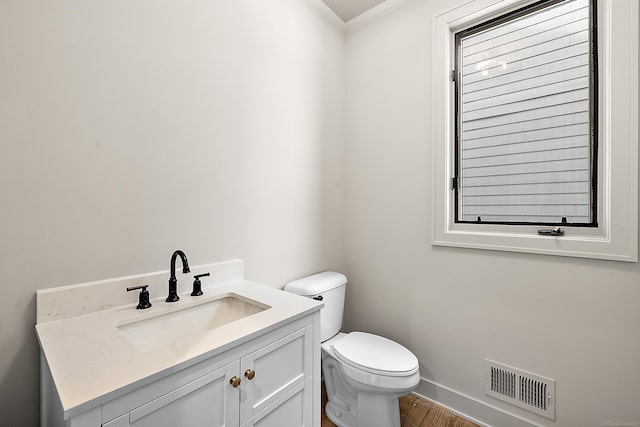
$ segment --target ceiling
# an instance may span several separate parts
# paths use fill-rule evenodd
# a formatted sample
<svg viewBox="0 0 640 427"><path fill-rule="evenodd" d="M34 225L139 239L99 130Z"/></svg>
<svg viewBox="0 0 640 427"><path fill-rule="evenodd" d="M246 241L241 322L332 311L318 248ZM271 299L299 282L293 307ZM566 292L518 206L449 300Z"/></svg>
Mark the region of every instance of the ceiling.
<svg viewBox="0 0 640 427"><path fill-rule="evenodd" d="M346 22L372 8L385 1L386 0L321 0L326 4L345 22Z"/></svg>

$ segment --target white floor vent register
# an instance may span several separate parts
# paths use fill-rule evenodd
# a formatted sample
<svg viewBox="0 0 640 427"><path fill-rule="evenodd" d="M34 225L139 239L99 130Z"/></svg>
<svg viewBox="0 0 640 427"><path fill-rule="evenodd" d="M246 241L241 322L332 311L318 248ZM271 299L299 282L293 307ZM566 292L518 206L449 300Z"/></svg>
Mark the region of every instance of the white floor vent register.
<svg viewBox="0 0 640 427"><path fill-rule="evenodd" d="M491 396L548 418L555 419L555 380L543 377L489 360L485 358L485 394Z"/></svg>

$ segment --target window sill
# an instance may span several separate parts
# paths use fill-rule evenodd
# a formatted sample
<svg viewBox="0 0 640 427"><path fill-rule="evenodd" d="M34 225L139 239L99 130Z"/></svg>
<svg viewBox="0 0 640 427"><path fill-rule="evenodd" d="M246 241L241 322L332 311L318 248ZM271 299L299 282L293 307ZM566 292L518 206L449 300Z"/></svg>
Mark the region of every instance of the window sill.
<svg viewBox="0 0 640 427"><path fill-rule="evenodd" d="M491 230L491 225L481 226L472 228L459 226L437 234L432 241L433 245L528 253L601 259L632 262L637 262L637 242L628 235L626 239L615 242L609 237L597 234L575 233L583 230L564 229L567 234L558 237L548 236L541 236L537 234L538 227L529 227L507 226L508 230Z"/></svg>

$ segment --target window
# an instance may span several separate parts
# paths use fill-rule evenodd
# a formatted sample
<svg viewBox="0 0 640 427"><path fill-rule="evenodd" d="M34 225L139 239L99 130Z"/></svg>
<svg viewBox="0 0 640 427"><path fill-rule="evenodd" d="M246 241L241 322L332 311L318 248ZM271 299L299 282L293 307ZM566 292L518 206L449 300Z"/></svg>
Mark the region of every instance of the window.
<svg viewBox="0 0 640 427"><path fill-rule="evenodd" d="M456 88L456 174L454 185L457 222L472 222L577 226L597 226L597 200L593 193L597 180L596 102L596 49L592 23L595 19L595 7L590 7L590 0L545 0L456 33L456 62L454 79Z"/></svg>
<svg viewBox="0 0 640 427"><path fill-rule="evenodd" d="M434 213L432 244L440 245L630 261L638 261L638 0L472 0L436 16L433 41ZM539 229L562 227L563 235L539 235Z"/></svg>

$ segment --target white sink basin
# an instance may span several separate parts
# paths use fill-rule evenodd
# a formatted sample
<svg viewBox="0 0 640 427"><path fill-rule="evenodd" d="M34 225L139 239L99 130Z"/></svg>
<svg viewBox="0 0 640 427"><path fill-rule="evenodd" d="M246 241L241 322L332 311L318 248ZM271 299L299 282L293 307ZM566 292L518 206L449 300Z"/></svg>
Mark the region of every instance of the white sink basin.
<svg viewBox="0 0 640 427"><path fill-rule="evenodd" d="M237 320L242 319L270 308L270 306L233 293L229 293L212 300L179 308L179 309L140 319L125 321L116 326L136 348L142 351L151 351L213 329Z"/></svg>

